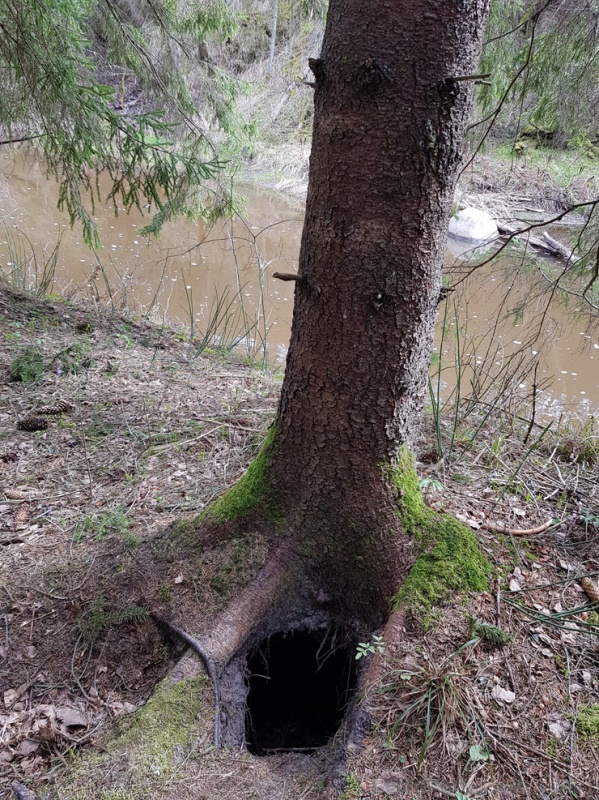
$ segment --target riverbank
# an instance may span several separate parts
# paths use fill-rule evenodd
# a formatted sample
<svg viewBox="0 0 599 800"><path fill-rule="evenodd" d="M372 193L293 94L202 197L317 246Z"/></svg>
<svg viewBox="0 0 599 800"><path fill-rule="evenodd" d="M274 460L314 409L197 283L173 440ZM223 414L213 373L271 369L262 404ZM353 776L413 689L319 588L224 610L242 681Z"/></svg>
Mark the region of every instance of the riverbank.
<svg viewBox="0 0 599 800"><path fill-rule="evenodd" d="M86 306L40 299L0 286L0 366L3 388L0 404L0 582L3 594L4 638L0 641L1 797L10 797L9 784L14 777L42 788L59 776L61 800L86 797L198 799L197 786L212 800L234 794L271 800L318 797L335 755L331 747L312 755L293 753L266 758L210 750L210 688L199 689L200 718L176 741L162 740L160 766L154 771L156 751L145 739L115 743L110 735L119 719L129 731L152 689L178 656L147 615L156 609L198 635L207 632L217 612L255 575L265 559L265 543L256 538L215 546L193 540L188 522L237 479L258 450L277 406L279 378L217 352L196 357L192 343L177 330ZM351 759L344 799L393 795L432 799L460 791L479 797L520 797L545 798L568 788L590 798L597 767L597 744L582 723L599 703L596 673L599 620L580 579L599 571L599 507L596 438L536 429L523 447L527 425L497 410L479 437L470 435L484 415L473 416L453 435L443 419L442 441L454 440L452 454L439 463L434 417L427 416L418 450L421 483L429 505L448 511L471 526L496 569L491 593L438 610L436 624L426 632L412 624L399 651L388 654L376 722L363 751ZM423 751L422 717L401 717L407 698L431 703L439 723ZM502 630L505 642L494 641L491 627L473 635L470 616ZM69 767L72 751L81 753ZM164 714L178 713L169 703Z"/></svg>
<svg viewBox="0 0 599 800"><path fill-rule="evenodd" d="M456 204L470 205L490 211L496 218L537 220L539 211L558 213L572 205L591 201L599 195L599 168L596 156L583 150L557 150L539 145L527 139L523 149L515 147L514 142L491 141L481 153L470 153L466 158L456 193ZM243 165L242 175L246 181L269 187L303 200L306 196L310 150L309 138L294 137L282 144L273 144L266 140L257 141L254 157Z"/></svg>

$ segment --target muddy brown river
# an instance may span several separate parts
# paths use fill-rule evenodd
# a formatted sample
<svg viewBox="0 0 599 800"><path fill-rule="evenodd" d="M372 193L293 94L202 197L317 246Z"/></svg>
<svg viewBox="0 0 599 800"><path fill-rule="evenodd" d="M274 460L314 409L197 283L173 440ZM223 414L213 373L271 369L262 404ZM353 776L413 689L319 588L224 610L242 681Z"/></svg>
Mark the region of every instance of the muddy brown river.
<svg viewBox="0 0 599 800"><path fill-rule="evenodd" d="M243 220L221 223L208 229L200 222L178 221L167 226L158 241L144 237L138 232L146 220L138 212L114 214L111 206L97 210L97 223L104 249L94 253L83 242L79 229L71 230L66 214L56 211L57 187L38 162L6 154L0 164L0 270L26 273L29 282L60 240L53 291L91 298L103 305L126 306L155 320L168 320L177 324L197 342L206 334L219 336L222 346L236 346L253 358L267 357L271 365L283 364L289 336L293 302L293 284L272 279L272 273L296 270L303 218L303 203L266 188L247 185L239 187L247 206ZM572 308L547 307L530 270L513 257L480 271L461 292L452 295L444 323L442 387L445 394L455 387L457 348L463 365L468 360L487 371L501 368L515 351L539 359L536 382L546 388L538 397L545 417L573 411L580 418L599 410L599 334ZM450 243L445 268L463 271L466 256ZM462 366L463 394L472 382L472 369ZM519 389L526 394L534 380L531 373L523 376ZM541 318L546 332L538 341L531 341ZM441 343L441 318L436 343ZM30 243L35 244L35 262ZM456 348L456 330L461 345Z"/></svg>

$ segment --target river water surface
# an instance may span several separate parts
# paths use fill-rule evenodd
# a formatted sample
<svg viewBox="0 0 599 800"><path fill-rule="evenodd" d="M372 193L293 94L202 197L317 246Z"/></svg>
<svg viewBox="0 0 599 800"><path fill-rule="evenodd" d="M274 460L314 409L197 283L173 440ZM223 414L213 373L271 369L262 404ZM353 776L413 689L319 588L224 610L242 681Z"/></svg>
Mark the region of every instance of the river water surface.
<svg viewBox="0 0 599 800"><path fill-rule="evenodd" d="M41 163L12 155L0 163L0 255L2 271L34 271L30 242L36 246L38 271L60 238L54 291L83 293L101 303L133 308L136 312L178 323L197 341L210 329L210 320L217 318L222 343L229 346L247 331L239 346L255 358L267 353L270 364L284 363L292 313L294 284L274 280L271 273L296 271L303 219L303 203L269 189L246 185L238 189L245 198L244 220L221 223L208 229L200 222L178 221L167 226L158 241L141 236L138 230L148 220L136 211L115 215L112 207L97 209L97 224L104 249L95 253L84 244L79 229L71 230L67 215L57 211L57 184L46 177ZM447 333L443 341L443 386L446 393L455 382L456 330L460 332L461 360L498 368L517 350L528 358L538 353L539 362L536 383L548 386L542 397L545 415L554 416L569 411L593 415L599 406L599 334L571 309L545 308L545 300L537 293L538 285L515 256L483 270L468 282L464 291L452 295L445 318ZM463 270L463 255L450 244L445 267ZM541 317L547 333L536 342L531 338ZM532 374L522 377L521 391L531 390ZM464 370L464 380L470 383L470 372Z"/></svg>

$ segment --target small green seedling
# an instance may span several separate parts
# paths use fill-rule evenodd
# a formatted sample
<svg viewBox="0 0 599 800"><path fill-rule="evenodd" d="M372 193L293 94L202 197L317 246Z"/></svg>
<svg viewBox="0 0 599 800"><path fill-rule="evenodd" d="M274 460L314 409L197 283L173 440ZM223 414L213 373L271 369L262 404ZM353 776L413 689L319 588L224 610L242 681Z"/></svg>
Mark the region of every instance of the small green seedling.
<svg viewBox="0 0 599 800"><path fill-rule="evenodd" d="M9 366L9 376L12 381L28 383L34 382L40 380L44 372L44 361L42 353L39 347L35 346L30 346L22 350L19 355L12 360Z"/></svg>
<svg viewBox="0 0 599 800"><path fill-rule="evenodd" d="M471 620L471 636L481 639L493 645L499 646L503 646L509 643L513 638L510 633L499 628L489 623L473 618Z"/></svg>
<svg viewBox="0 0 599 800"><path fill-rule="evenodd" d="M364 643L360 643L357 645L356 660L358 660L369 655L380 654L384 654L385 650L385 644L382 635L374 635L371 642Z"/></svg>
<svg viewBox="0 0 599 800"><path fill-rule="evenodd" d="M434 478L424 477L419 480L419 484L420 490L425 492L429 491L436 492L442 492L444 487L442 482Z"/></svg>

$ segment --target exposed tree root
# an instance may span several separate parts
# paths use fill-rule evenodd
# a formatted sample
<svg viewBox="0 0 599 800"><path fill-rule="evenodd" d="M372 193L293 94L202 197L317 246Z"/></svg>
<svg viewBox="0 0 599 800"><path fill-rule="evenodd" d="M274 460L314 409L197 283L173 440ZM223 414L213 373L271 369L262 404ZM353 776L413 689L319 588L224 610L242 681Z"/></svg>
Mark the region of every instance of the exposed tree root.
<svg viewBox="0 0 599 800"><path fill-rule="evenodd" d="M327 587L312 585L301 556L287 540L269 559L255 580L233 599L217 620L211 632L201 640L156 612L151 613L157 624L189 645L199 657L212 682L214 695L214 745L218 748L228 744L239 746L246 741L245 723L248 687L247 674L248 655L263 641L278 633L291 634L295 631L325 631L336 625L346 631L346 640L358 641L357 636L370 635L371 631L362 620L346 619L340 611L332 608ZM359 748L362 740L370 725L370 702L372 690L379 683L384 663L381 655L375 655L359 680L358 688L359 698L351 707L342 726L340 769L351 751ZM392 613L385 627L383 636L386 648L391 650L403 633L404 611ZM185 656L174 669L172 675L174 680L190 673L189 656Z"/></svg>
<svg viewBox="0 0 599 800"><path fill-rule="evenodd" d="M360 677L357 694L357 698L353 708L347 719L346 726L346 755L361 749L363 739L370 729L371 723L371 705L372 693L380 684L385 666L385 656L394 651L401 640L404 630L406 612L404 608L400 608L391 614L385 626L382 636L384 644L384 651L373 654L367 667Z"/></svg>
<svg viewBox="0 0 599 800"><path fill-rule="evenodd" d="M288 606L294 595L292 589L296 583L297 557L286 543L271 557L255 580L238 595L234 599L217 620L212 632L203 642L176 624L155 612L150 615L159 625L188 644L200 658L212 683L214 699L214 744L217 749L223 745L222 726L221 682L224 670L232 659L254 635L263 636L265 628L271 632L277 624L282 613L289 614Z"/></svg>
<svg viewBox="0 0 599 800"><path fill-rule="evenodd" d="M290 545L286 543L273 554L254 581L234 598L226 609L217 620L213 630L205 642L206 649L211 655L218 670L222 671L231 659L258 630L263 631L266 625L277 628L277 619L285 605L289 604L292 600L299 570L299 558Z"/></svg>
<svg viewBox="0 0 599 800"><path fill-rule="evenodd" d="M227 745L255 747L258 753L273 750L272 732L287 723L267 714L264 728L253 724L258 707L252 705L250 672L257 673L250 665L256 654L264 654L265 674L270 668L270 638L323 633L322 642L329 641L327 631L338 628L347 653L355 652L356 642L369 640L377 624L370 605L357 605L336 583L336 576L319 569L319 560L312 555L306 556L296 545L302 538L289 536L273 552L257 577L229 603L207 635L199 639L158 614L152 614L155 620L189 645L200 658L213 684L214 698L214 743L217 748ZM399 587L408 587L403 596L397 595L394 601L400 605L387 619L383 632L384 653L374 653L368 663L361 662L362 671L352 689L357 694L346 710L337 740L339 749L331 784L338 785L348 758L361 749L364 738L371 729L374 692L381 682L386 660L402 639L407 609L414 603L424 605L443 600L443 590L475 590L485 583L485 568L470 530L445 518L431 518L428 511L418 516L419 508L415 500L409 507L409 494L404 490L403 501L413 515L407 519L420 533L428 531L421 553L407 576L397 578ZM189 667L198 670L200 664L188 656L179 663L181 677L190 675ZM306 741L293 741L299 746L315 747L308 733ZM439 586L431 593L432 577ZM455 564L456 552L460 554L459 564ZM431 554L435 547L438 551L435 559ZM176 680L177 665L171 677ZM358 613L363 606L366 617ZM330 735L335 735L336 721ZM292 672L293 656L288 669ZM265 740L269 747L260 748Z"/></svg>
<svg viewBox="0 0 599 800"><path fill-rule="evenodd" d="M172 622L161 616L157 612L152 612L151 616L160 626L179 637L184 641L199 655L203 662L207 673L211 680L213 689L214 705L214 745L218 750L221 746L221 718L220 685L219 678L212 658L210 654L199 640Z"/></svg>

